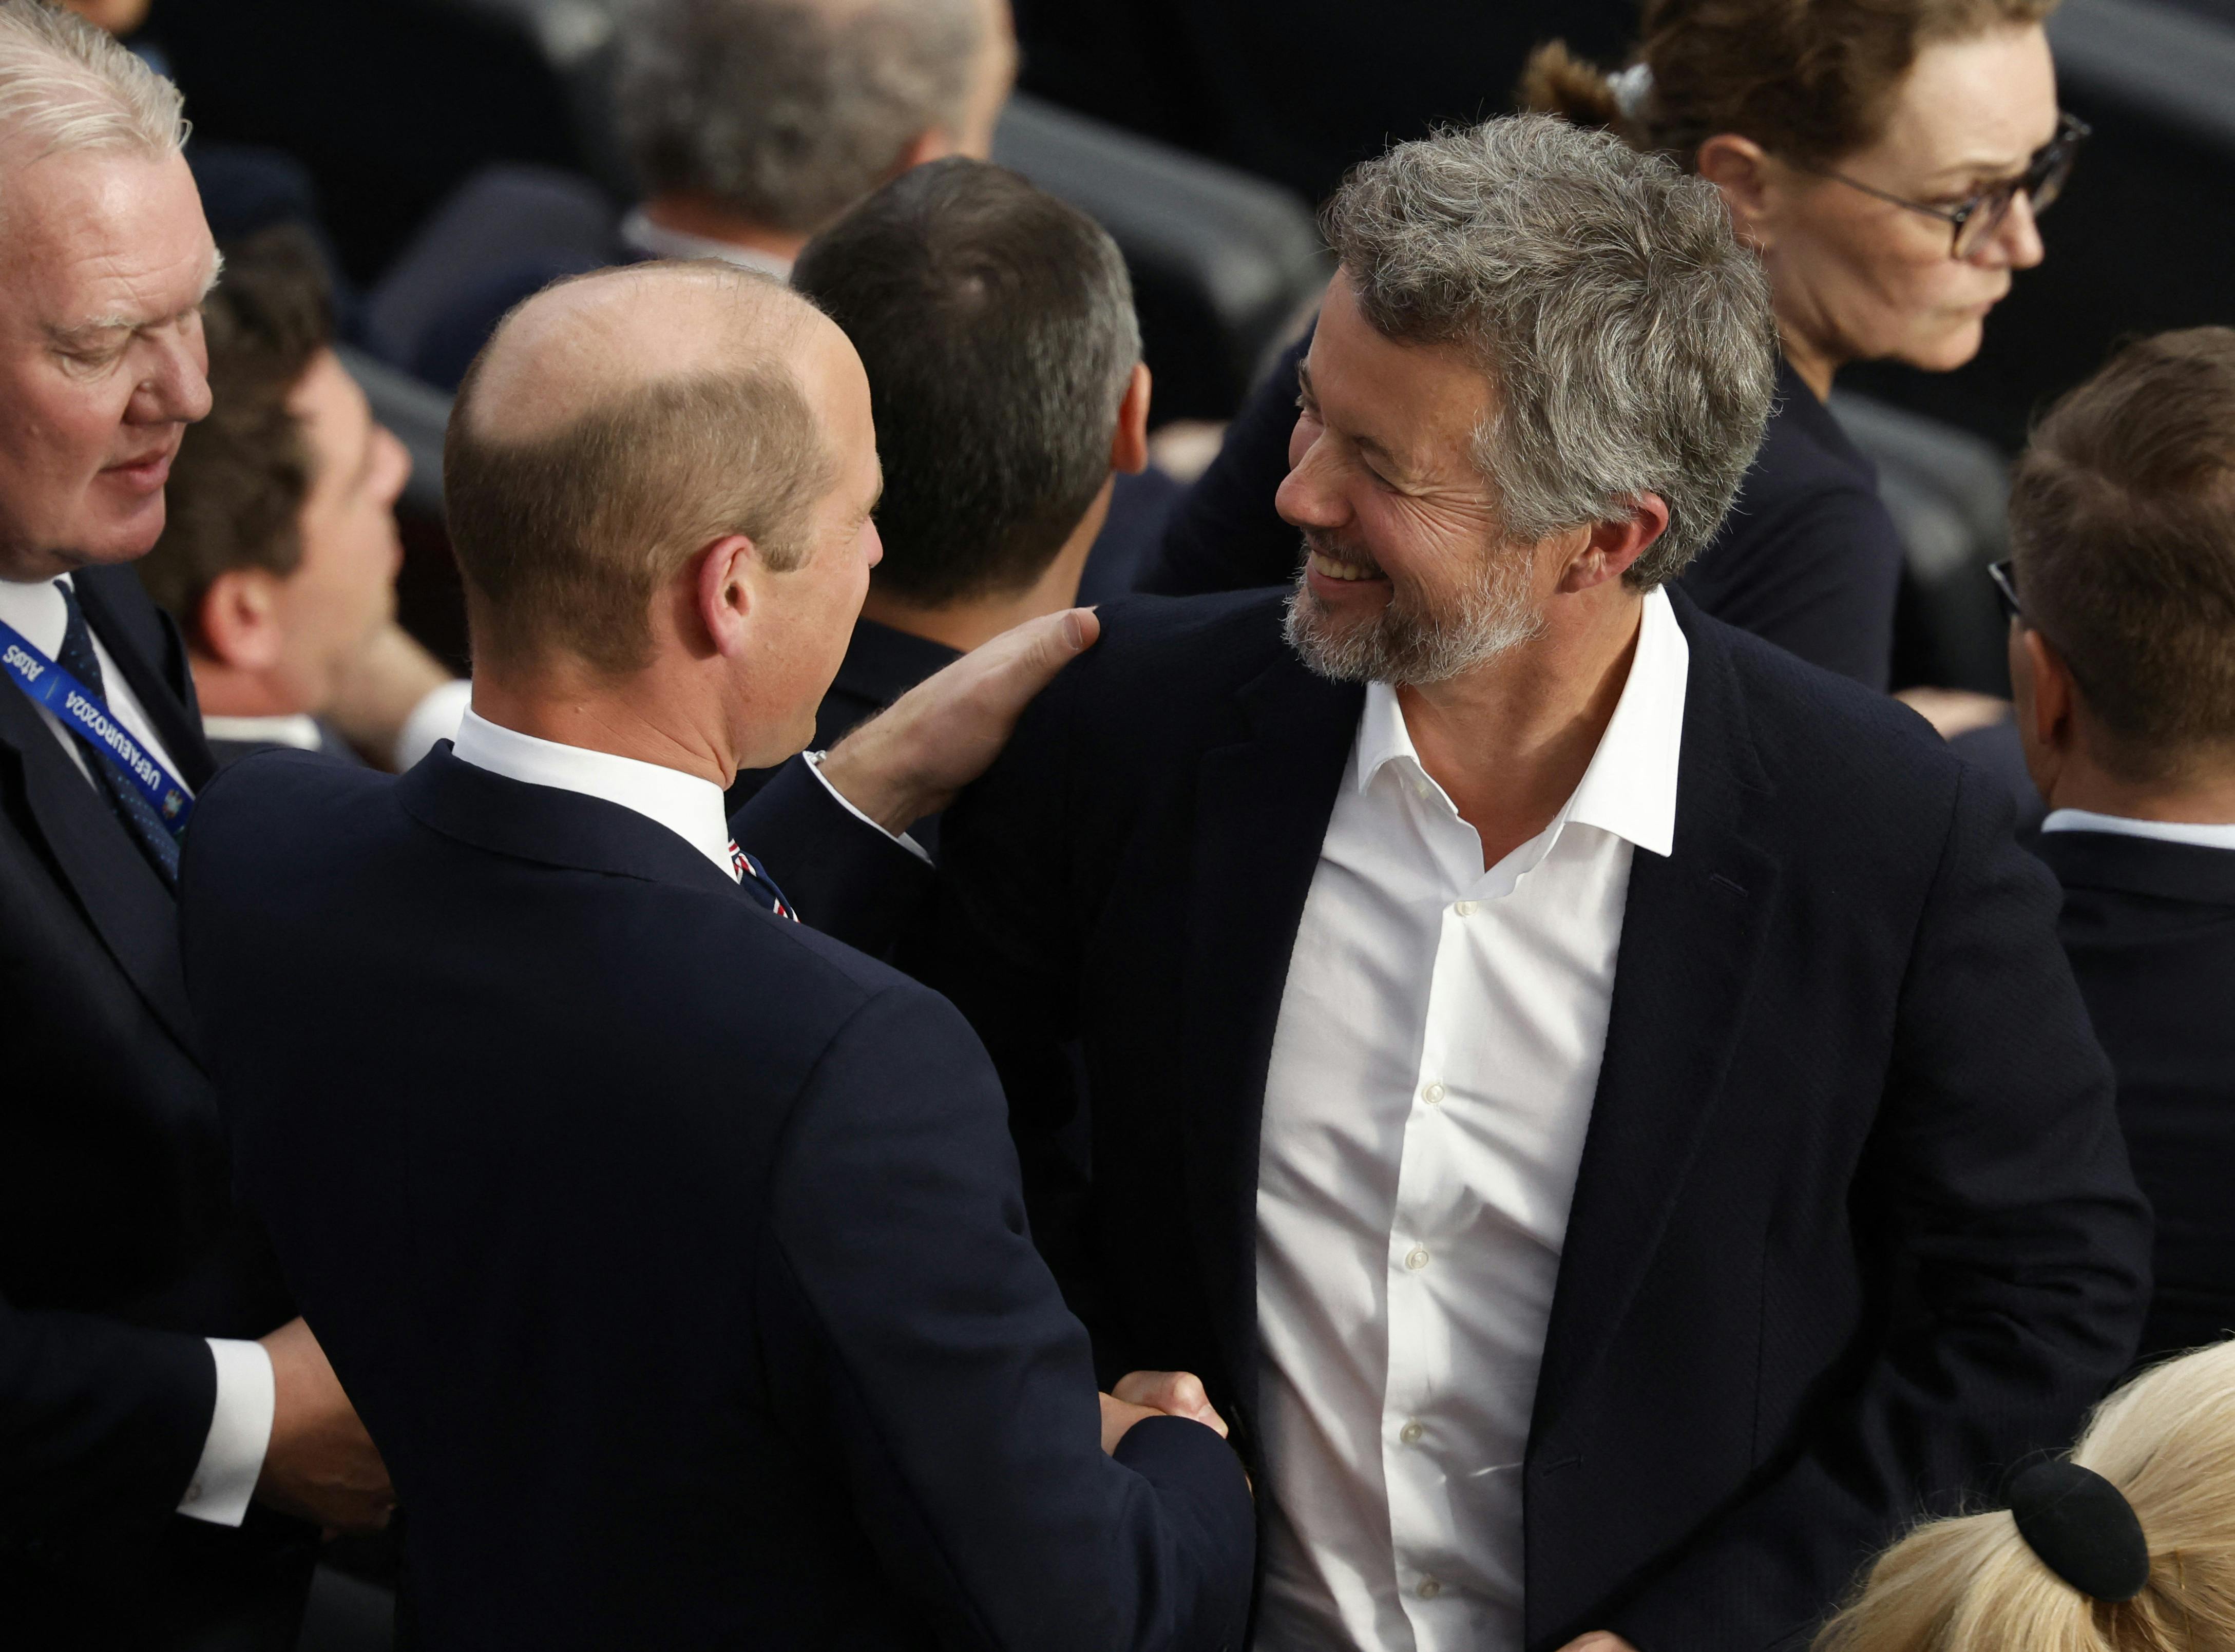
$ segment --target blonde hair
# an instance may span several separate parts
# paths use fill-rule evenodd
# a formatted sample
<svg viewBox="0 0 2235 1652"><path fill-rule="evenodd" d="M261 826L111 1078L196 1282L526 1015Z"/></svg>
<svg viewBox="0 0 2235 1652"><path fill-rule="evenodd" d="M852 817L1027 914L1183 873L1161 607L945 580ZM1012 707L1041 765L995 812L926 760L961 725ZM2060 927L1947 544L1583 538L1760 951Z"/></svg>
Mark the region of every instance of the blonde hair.
<svg viewBox="0 0 2235 1652"><path fill-rule="evenodd" d="M134 148L157 157L180 150L188 134L177 87L107 34L77 15L35 0L0 0L0 149L23 152L9 157L12 166L67 151Z"/></svg>
<svg viewBox="0 0 2235 1652"><path fill-rule="evenodd" d="M2160 1365L2124 1386L2098 1407L2071 1457L2117 1486L2134 1510L2150 1552L2148 1580L2137 1597L2120 1603L2092 1600L2049 1570L2028 1544L2008 1510L1927 1522L1896 1544L1875 1563L1857 1596L1819 1633L1813 1652L2235 1652L2235 1342L2230 1341Z"/></svg>

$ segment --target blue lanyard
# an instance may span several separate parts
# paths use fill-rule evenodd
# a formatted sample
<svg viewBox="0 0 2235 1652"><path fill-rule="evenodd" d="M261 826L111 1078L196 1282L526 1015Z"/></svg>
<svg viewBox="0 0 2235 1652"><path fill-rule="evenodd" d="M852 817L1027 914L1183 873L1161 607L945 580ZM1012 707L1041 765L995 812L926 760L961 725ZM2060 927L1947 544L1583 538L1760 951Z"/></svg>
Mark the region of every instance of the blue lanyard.
<svg viewBox="0 0 2235 1652"><path fill-rule="evenodd" d="M120 773L140 792L174 837L182 835L194 806L188 792L124 727L101 700L6 623L0 622L0 662L29 698L55 713L90 748Z"/></svg>

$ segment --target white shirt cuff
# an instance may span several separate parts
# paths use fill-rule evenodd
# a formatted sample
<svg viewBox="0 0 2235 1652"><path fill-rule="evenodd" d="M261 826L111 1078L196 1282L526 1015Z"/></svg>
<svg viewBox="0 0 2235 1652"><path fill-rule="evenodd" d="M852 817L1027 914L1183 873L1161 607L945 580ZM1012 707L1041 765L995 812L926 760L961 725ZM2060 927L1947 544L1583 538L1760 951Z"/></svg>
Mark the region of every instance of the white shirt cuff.
<svg viewBox="0 0 2235 1652"><path fill-rule="evenodd" d="M183 1516L216 1524L236 1527L241 1525L259 1478L270 1438L275 1407L275 1380L268 1353L257 1341L206 1339L216 1365L216 1401L203 1452L177 1511Z"/></svg>
<svg viewBox="0 0 2235 1652"><path fill-rule="evenodd" d="M826 753L811 751L803 754L809 765L830 796L855 817L908 850L927 864L932 864L931 856L912 836L905 833L895 835L859 810L836 788L823 773L822 767Z"/></svg>
<svg viewBox="0 0 2235 1652"><path fill-rule="evenodd" d="M471 703L471 682L467 679L454 679L429 691L407 717L395 743L394 763L398 772L408 770L427 756L440 740L456 739L462 718Z"/></svg>

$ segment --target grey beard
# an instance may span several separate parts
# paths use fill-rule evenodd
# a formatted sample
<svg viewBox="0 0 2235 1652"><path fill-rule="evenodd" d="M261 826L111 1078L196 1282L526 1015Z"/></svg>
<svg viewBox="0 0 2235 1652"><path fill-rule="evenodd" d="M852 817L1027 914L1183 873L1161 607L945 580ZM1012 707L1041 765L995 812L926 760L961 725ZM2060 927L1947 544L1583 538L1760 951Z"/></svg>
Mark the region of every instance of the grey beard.
<svg viewBox="0 0 2235 1652"><path fill-rule="evenodd" d="M1408 609L1400 589L1374 621L1337 628L1331 611L1309 590L1308 572L1300 569L1286 609L1286 637L1311 672L1330 680L1348 683L1380 682L1394 686L1421 686L1452 679L1533 639L1544 631L1543 617L1528 602L1529 559L1499 546L1486 551L1473 579L1452 611L1429 615Z"/></svg>

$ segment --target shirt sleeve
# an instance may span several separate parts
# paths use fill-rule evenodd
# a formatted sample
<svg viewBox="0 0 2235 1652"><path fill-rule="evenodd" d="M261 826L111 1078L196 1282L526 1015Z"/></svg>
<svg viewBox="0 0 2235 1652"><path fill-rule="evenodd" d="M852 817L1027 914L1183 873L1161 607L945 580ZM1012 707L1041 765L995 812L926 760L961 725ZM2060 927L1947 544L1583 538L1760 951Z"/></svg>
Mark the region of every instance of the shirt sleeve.
<svg viewBox="0 0 2235 1652"><path fill-rule="evenodd" d="M806 762L824 790L853 817L879 832L894 842L906 849L927 864L930 864L931 856L909 834L893 834L857 808L837 790L823 772L823 763L826 754L822 752L803 753Z"/></svg>
<svg viewBox="0 0 2235 1652"><path fill-rule="evenodd" d="M205 1446L177 1512L213 1524L239 1527L243 1522L259 1480L270 1439L276 1403L274 1374L267 1352L256 1341L207 1338L217 1375L216 1400Z"/></svg>

